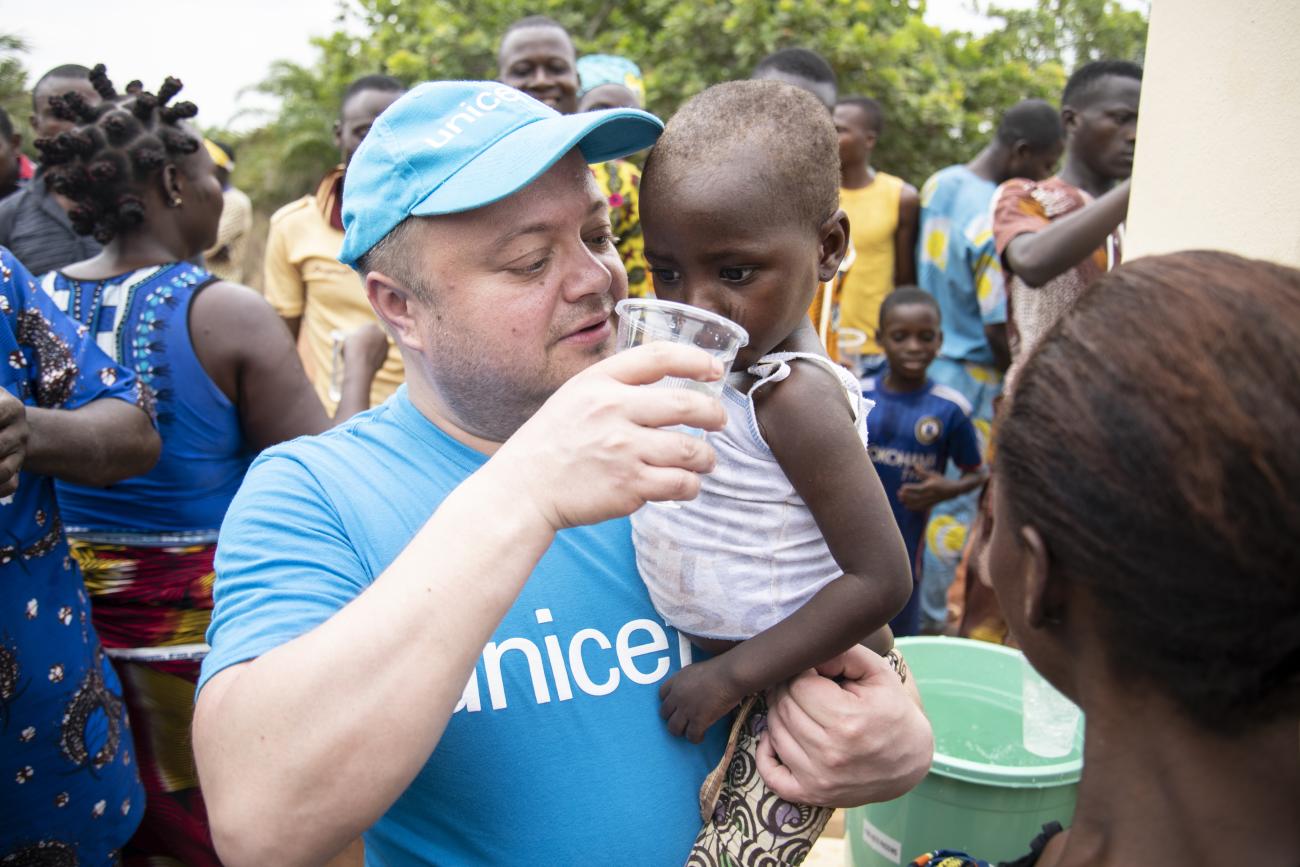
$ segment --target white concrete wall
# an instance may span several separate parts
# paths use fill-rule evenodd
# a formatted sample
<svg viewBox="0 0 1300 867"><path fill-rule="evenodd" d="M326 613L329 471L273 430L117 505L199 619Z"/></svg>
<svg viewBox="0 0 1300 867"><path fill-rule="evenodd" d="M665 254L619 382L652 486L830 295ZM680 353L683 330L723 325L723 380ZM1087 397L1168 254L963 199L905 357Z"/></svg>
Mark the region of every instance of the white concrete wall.
<svg viewBox="0 0 1300 867"><path fill-rule="evenodd" d="M1140 111L1132 196L1128 218L1125 258L1192 248L1220 249L1300 267L1300 0L1153 0Z"/></svg>

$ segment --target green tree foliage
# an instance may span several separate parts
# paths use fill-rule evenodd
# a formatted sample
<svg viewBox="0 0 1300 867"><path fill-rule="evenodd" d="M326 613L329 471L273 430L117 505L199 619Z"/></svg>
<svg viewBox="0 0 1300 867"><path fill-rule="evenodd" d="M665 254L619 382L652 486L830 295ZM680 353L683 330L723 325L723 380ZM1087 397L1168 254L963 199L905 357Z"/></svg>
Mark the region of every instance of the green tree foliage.
<svg viewBox="0 0 1300 867"><path fill-rule="evenodd" d="M0 105L9 115L16 131L26 131L26 119L30 113L30 95L27 89L27 72L21 56L28 48L21 38L8 34L0 33ZM24 147L30 148L29 136L24 136Z"/></svg>
<svg viewBox="0 0 1300 867"><path fill-rule="evenodd" d="M312 67L281 63L258 89L283 100L280 116L243 140L236 180L264 207L272 207L306 191L336 157L331 131L342 89L356 75L383 71L410 83L429 79L494 78L496 45L507 24L527 14L546 14L570 28L580 52L620 53L638 61L646 75L649 109L667 118L681 102L713 83L748 76L761 57L779 48L804 45L825 55L838 72L841 95L872 95L884 104L888 124L875 162L917 184L939 167L967 159L986 143L1000 111L1023 97L1058 98L1069 67L1096 57L1140 58L1145 41L1145 15L1125 10L1114 0L1040 0L1031 10L1005 9L990 3L979 10L1006 25L982 37L934 28L923 21L924 0L641 0L637 3L603 0L341 0L338 32L314 41L320 56Z"/></svg>

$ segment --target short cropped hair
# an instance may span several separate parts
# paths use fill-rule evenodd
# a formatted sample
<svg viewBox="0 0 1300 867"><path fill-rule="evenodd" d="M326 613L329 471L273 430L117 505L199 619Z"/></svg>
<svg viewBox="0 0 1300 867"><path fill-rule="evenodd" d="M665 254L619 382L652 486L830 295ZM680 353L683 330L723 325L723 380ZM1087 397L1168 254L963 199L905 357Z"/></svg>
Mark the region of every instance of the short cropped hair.
<svg viewBox="0 0 1300 867"><path fill-rule="evenodd" d="M770 70L803 77L815 82L826 83L836 86L836 76L829 63L818 53L802 47L781 49L768 55L758 62L754 69L751 77L757 76L761 73Z"/></svg>
<svg viewBox="0 0 1300 867"><path fill-rule="evenodd" d="M524 17L516 20L506 27L497 46L497 54L499 58L506 39L512 33L517 30L535 27L547 27L557 29L572 43L572 37L567 28L557 20L545 15L538 14Z"/></svg>
<svg viewBox="0 0 1300 867"><path fill-rule="evenodd" d="M770 80L731 81L712 86L688 101L670 120L647 160L642 183L646 187L675 181L687 173L735 159L738 150L744 153L755 183L770 191L772 201L793 209L795 216L818 228L838 210L839 182L838 136L823 103L804 90L782 82Z"/></svg>
<svg viewBox="0 0 1300 867"><path fill-rule="evenodd" d="M89 80L91 73L89 68L79 64L63 64L46 71L36 82L31 89L33 108L38 110L37 99L37 94L47 81L57 79L80 79Z"/></svg>
<svg viewBox="0 0 1300 867"><path fill-rule="evenodd" d="M1100 60L1090 62L1076 70L1068 80L1062 96L1062 107L1082 108L1087 106L1095 95L1101 81L1105 78L1111 76L1131 78L1141 82L1143 75L1142 67L1133 62L1120 60Z"/></svg>
<svg viewBox="0 0 1300 867"><path fill-rule="evenodd" d="M836 106L845 105L857 107L861 110L867 119L868 126L878 137L883 135L884 129L884 113L883 108L877 100L864 96L849 96L837 101Z"/></svg>
<svg viewBox="0 0 1300 867"><path fill-rule="evenodd" d="M406 91L405 85L395 77L383 74L367 74L352 81L345 90L340 105L340 111L356 95L363 92L374 91L390 93Z"/></svg>
<svg viewBox="0 0 1300 867"><path fill-rule="evenodd" d="M996 133L997 141L1008 148L1018 141L1023 141L1034 151L1042 151L1061 141L1064 134L1058 110L1048 102L1038 99L1028 99L1017 103L1005 112L1000 120Z"/></svg>
<svg viewBox="0 0 1300 867"><path fill-rule="evenodd" d="M941 321L941 310L934 296L925 290L913 285L898 286L894 291L887 295L881 304L878 322L882 329L888 314L897 307L912 304L924 305L932 309L935 313L937 319Z"/></svg>

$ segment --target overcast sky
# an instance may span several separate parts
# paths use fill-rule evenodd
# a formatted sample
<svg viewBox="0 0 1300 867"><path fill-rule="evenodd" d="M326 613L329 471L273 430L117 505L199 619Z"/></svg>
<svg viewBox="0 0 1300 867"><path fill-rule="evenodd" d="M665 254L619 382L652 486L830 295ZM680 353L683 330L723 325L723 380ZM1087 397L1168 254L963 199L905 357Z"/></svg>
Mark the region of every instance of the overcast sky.
<svg viewBox="0 0 1300 867"><path fill-rule="evenodd" d="M119 86L136 77L155 90L166 75L175 75L186 84L182 96L200 106L200 123L247 128L258 125L255 111L275 107L263 98L243 91L263 79L276 58L309 64L315 57L308 38L328 34L337 27L337 0L222 0L218 2L179 0L1 0L0 31L25 38L31 50L22 58L32 81L44 71L61 63L107 64L110 76ZM926 19L946 29L985 30L988 22L971 12L971 0L929 0ZM1030 5L1032 0L1003 0L1009 5Z"/></svg>

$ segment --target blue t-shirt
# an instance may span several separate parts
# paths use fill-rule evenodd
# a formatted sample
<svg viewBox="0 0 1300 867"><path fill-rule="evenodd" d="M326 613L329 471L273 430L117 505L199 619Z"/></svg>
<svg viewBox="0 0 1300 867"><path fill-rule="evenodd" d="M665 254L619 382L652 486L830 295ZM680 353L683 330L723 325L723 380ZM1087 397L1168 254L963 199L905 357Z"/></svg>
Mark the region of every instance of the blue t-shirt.
<svg viewBox="0 0 1300 867"><path fill-rule="evenodd" d="M22 470L16 492L0 499L0 863L75 863L90 865L115 863L117 852L133 833L144 813L144 800L119 681L94 631L82 578L65 540L52 478ZM139 394L133 374L115 364L82 329L61 313L8 251L0 247L0 386L27 406L71 411L102 398L138 402Z"/></svg>
<svg viewBox="0 0 1300 867"><path fill-rule="evenodd" d="M923 477L918 469L943 474L949 460L964 471L976 469L982 464L977 432L970 418L971 407L960 392L927 379L925 386L913 392L899 393L886 390L883 385L888 369L863 382L863 395L875 403L868 417L868 428L871 432L869 455L879 475L913 563L914 576L919 576L919 559L921 544L929 513L914 511L902 505L897 492L903 484L922 481Z"/></svg>
<svg viewBox="0 0 1300 867"><path fill-rule="evenodd" d="M481 656L459 704L433 754L409 788L365 835L368 865L625 863L681 865L700 827L697 788L722 753L725 725L715 725L702 747L672 736L659 716L658 686L689 658L689 643L657 617L636 569L629 524L626 519L559 532ZM413 407L404 385L389 401L324 434L270 448L254 463L223 524L216 559L215 607L200 684L227 666L258 656L324 622L368 586L396 558L445 496L485 462L487 457L450 438Z"/></svg>
<svg viewBox="0 0 1300 867"><path fill-rule="evenodd" d="M995 360L984 333L984 326L1007 322L1006 290L1000 261L994 246L990 208L997 185L976 175L962 164L944 168L926 181L920 195L921 208L917 247L918 285L933 295L940 305L944 335L940 355L951 360L991 365Z"/></svg>

